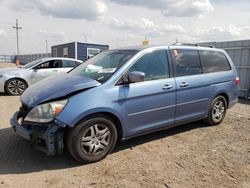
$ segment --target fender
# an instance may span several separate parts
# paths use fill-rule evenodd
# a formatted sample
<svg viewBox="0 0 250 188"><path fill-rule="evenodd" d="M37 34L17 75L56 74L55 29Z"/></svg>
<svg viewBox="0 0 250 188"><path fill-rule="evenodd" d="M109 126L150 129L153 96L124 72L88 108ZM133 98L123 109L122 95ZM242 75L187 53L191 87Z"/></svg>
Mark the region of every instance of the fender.
<svg viewBox="0 0 250 188"><path fill-rule="evenodd" d="M80 114L76 117L75 117L73 121L68 124L69 127L74 127L83 119L87 117L93 115L91 114L107 113L111 114L117 118L120 122L122 130L123 135L121 136L125 137L126 135L126 117L122 114L117 111L113 110L115 109L104 107L100 107L102 108L94 108L86 111Z"/></svg>

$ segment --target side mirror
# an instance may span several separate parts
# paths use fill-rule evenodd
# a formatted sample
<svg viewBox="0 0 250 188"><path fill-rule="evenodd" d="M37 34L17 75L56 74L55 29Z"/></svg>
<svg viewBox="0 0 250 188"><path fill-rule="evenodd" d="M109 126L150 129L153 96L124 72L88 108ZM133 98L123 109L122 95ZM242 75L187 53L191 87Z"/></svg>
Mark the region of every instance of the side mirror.
<svg viewBox="0 0 250 188"><path fill-rule="evenodd" d="M128 75L128 79L129 83L133 83L140 82L144 81L145 75L145 73L144 72L136 71L132 71L134 72L130 72Z"/></svg>

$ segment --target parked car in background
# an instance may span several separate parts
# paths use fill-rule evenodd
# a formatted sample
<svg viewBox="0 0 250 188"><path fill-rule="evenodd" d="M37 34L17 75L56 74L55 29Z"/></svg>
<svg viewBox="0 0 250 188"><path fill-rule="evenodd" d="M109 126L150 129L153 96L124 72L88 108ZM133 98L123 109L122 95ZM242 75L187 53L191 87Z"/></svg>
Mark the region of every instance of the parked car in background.
<svg viewBox="0 0 250 188"><path fill-rule="evenodd" d="M0 69L0 92L5 92L9 94L10 95L21 95L27 87L43 79L61 72L67 72L74 68L82 63L82 61L74 59L68 58L44 58L42 59L36 60L29 63L23 66L12 68L8 68Z"/></svg>
<svg viewBox="0 0 250 188"><path fill-rule="evenodd" d="M118 140L124 140L144 134L203 119L211 125L217 125L222 122L226 114L227 109L237 103L239 92L239 78L232 61L225 51L209 47L181 45L109 50L97 55L63 76L59 77L51 77L35 84L26 90L21 97L22 108L11 118L11 125L18 134L30 141L33 145L51 155L62 152L65 144L72 156L77 160L83 162L94 162L102 159L111 152Z"/></svg>

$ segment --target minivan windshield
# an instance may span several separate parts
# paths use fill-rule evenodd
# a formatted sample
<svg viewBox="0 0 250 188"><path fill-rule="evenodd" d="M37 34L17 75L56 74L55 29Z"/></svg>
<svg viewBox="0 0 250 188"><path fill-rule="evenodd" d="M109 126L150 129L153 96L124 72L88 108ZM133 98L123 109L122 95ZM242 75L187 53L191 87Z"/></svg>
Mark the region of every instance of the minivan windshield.
<svg viewBox="0 0 250 188"><path fill-rule="evenodd" d="M81 65L69 72L69 74L75 75L79 75L89 77L101 83L104 83L109 78L125 63L139 51L137 50L108 50L110 51L105 51L93 57L85 62Z"/></svg>
<svg viewBox="0 0 250 188"><path fill-rule="evenodd" d="M42 59L37 59L39 60L35 60L26 64L23 66L21 67L24 68L25 68L25 69L33 67L35 65L36 65L42 61Z"/></svg>

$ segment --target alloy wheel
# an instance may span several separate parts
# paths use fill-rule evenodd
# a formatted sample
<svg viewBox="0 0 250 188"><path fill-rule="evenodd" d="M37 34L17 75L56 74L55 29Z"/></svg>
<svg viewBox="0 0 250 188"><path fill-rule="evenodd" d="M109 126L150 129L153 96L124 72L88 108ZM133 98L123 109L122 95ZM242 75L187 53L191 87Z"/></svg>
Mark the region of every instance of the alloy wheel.
<svg viewBox="0 0 250 188"><path fill-rule="evenodd" d="M81 140L81 148L84 153L90 156L94 156L98 155L103 152L107 149L110 143L111 137L111 133L109 129L106 125L102 124L96 124L92 126L91 126L84 132L82 137Z"/></svg>
<svg viewBox="0 0 250 188"><path fill-rule="evenodd" d="M224 102L220 100L218 100L214 105L212 111L212 118L214 122L219 122L224 118L225 106Z"/></svg>
<svg viewBox="0 0 250 188"><path fill-rule="evenodd" d="M27 87L25 83L23 81L15 79L11 80L10 80L7 85L8 92L12 95L21 95Z"/></svg>

